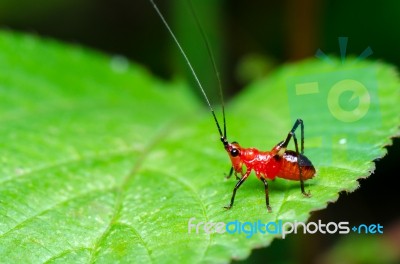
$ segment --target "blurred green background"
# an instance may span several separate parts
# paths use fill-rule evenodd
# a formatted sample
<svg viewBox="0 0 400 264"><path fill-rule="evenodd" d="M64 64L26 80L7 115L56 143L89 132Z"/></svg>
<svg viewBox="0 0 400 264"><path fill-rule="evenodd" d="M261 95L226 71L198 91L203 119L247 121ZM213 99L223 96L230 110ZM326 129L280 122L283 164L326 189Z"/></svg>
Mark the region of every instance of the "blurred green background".
<svg viewBox="0 0 400 264"><path fill-rule="evenodd" d="M393 0L374 2L338 0L334 1L322 0L251 1L193 0L194 6L211 44L223 82L226 98L231 97L247 84L256 79L267 76L269 72L281 64L312 57L318 48L328 54L339 55L338 37L344 36L349 38L347 53L357 56L369 45L374 52L370 59L386 61L400 67L400 34L398 30L400 26L400 2ZM191 81L187 68L167 32L147 0L41 0L31 1L0 0L0 28L30 33L96 49L112 55L122 55L143 65L155 74L165 78L185 76ZM269 248L255 250L249 259L237 263L393 263L400 262L400 198L398 194L399 186L396 181L400 150L400 139L395 139L393 146L388 147L389 155L378 161L375 173L366 180L361 180L361 188L352 194L343 193L337 202L329 205L327 209L312 214L312 221L349 221L351 225L381 223L384 227L384 235L354 236L326 235L293 235L284 240L275 240ZM159 1L158 5L170 22L206 88L215 101L218 95L216 79L205 48L185 0ZM194 92L199 93L195 85Z"/></svg>

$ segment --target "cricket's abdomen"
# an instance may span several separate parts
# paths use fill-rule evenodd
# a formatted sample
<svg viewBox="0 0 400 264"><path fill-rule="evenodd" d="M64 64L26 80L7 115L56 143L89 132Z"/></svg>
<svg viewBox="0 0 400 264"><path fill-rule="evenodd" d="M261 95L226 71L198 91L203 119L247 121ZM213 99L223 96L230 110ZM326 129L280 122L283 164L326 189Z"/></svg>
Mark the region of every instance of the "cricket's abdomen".
<svg viewBox="0 0 400 264"><path fill-rule="evenodd" d="M278 177L290 180L295 180L300 181L300 176L299 167L297 163L298 158L295 151L287 150L281 159L282 165L278 173L277 177ZM305 155L300 154L299 159L299 164L301 168L302 179L307 180L313 178L316 172L315 168L309 159Z"/></svg>

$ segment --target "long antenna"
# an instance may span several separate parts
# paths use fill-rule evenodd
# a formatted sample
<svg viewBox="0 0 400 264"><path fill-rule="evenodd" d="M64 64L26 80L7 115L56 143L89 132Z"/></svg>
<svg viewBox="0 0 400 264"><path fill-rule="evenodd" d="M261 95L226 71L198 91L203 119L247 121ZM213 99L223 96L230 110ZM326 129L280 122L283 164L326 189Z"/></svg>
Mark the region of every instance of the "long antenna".
<svg viewBox="0 0 400 264"><path fill-rule="evenodd" d="M219 133L221 137L221 141L225 144L226 140L226 129L224 108L222 104L223 110L224 130L224 134L223 134L216 116L213 108L208 98L196 73L185 52L181 46L175 35L159 9L153 0L149 0L158 14L163 23L172 37L177 46L178 46L179 50L190 69L194 78L198 85L208 105L213 117L218 129ZM205 35L200 25L200 31L201 31L207 47L207 49L213 61L214 69L216 69L215 62L210 48L206 39L204 37ZM220 82L219 73L216 71L218 80ZM222 95L222 89L220 83L220 94ZM198 25L200 24L195 16ZM194 12L193 7L191 12L195 13ZM222 96L221 98L222 101Z"/></svg>
<svg viewBox="0 0 400 264"><path fill-rule="evenodd" d="M226 131L226 123L225 114L224 99L222 89L222 84L220 76L215 59L215 57L212 51L207 35L206 35L202 26L200 22L193 6L192 0L188 0L189 6L192 14L196 22L196 24L202 36L202 38L207 49L207 51L212 62L213 68L216 75L219 87L219 95L221 102L224 130L224 138L227 138Z"/></svg>

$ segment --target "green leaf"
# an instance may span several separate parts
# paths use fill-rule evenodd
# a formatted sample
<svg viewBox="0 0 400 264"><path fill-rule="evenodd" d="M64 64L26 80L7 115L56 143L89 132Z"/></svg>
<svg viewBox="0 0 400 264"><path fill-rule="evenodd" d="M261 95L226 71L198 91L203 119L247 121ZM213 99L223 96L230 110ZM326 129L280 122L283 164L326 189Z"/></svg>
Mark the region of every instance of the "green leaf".
<svg viewBox="0 0 400 264"><path fill-rule="evenodd" d="M255 146L262 150L268 150L285 138L295 119L301 117L305 123L305 153L317 168L317 177L306 182L306 189L311 191L312 197L307 199L301 195L298 182L277 179L270 182L270 200L273 212L266 212L263 184L251 176L238 191L234 207L228 211L222 208L229 203L235 181L223 178L230 165L210 114L188 91L187 87L179 83L168 84L150 76L144 69L119 57L109 57L78 47L72 47L34 37L4 32L0 34L0 139L0 257L8 262L37 263L75 262L174 263L227 262L231 258L245 258L253 247L267 246L277 236L257 233L250 238L245 234L206 234L201 225L198 233L193 228L188 235L188 220L194 216L196 224L202 221L223 222L238 220L242 222L306 221L311 211L322 209L338 198L339 192L355 190L358 186L357 179L368 176L374 169L373 160L385 155L384 146L391 143L391 137L399 135L399 80L393 68L383 63L358 61L350 58L344 65L332 58L331 64L322 61L311 60L281 68L269 77L250 86L227 107L228 137L246 147ZM365 91L370 95L367 101Z"/></svg>

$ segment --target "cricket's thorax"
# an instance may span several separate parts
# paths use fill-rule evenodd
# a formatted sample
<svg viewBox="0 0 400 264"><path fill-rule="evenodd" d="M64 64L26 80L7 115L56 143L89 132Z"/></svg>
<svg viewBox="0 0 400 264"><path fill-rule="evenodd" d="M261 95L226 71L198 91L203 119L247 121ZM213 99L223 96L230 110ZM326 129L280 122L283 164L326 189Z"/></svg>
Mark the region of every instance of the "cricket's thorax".
<svg viewBox="0 0 400 264"><path fill-rule="evenodd" d="M247 169L254 170L258 178L262 177L270 179L274 179L278 174L282 166L282 162L274 158L274 156L271 152L267 151L266 152L260 151L254 148L241 148L240 156L243 162Z"/></svg>

